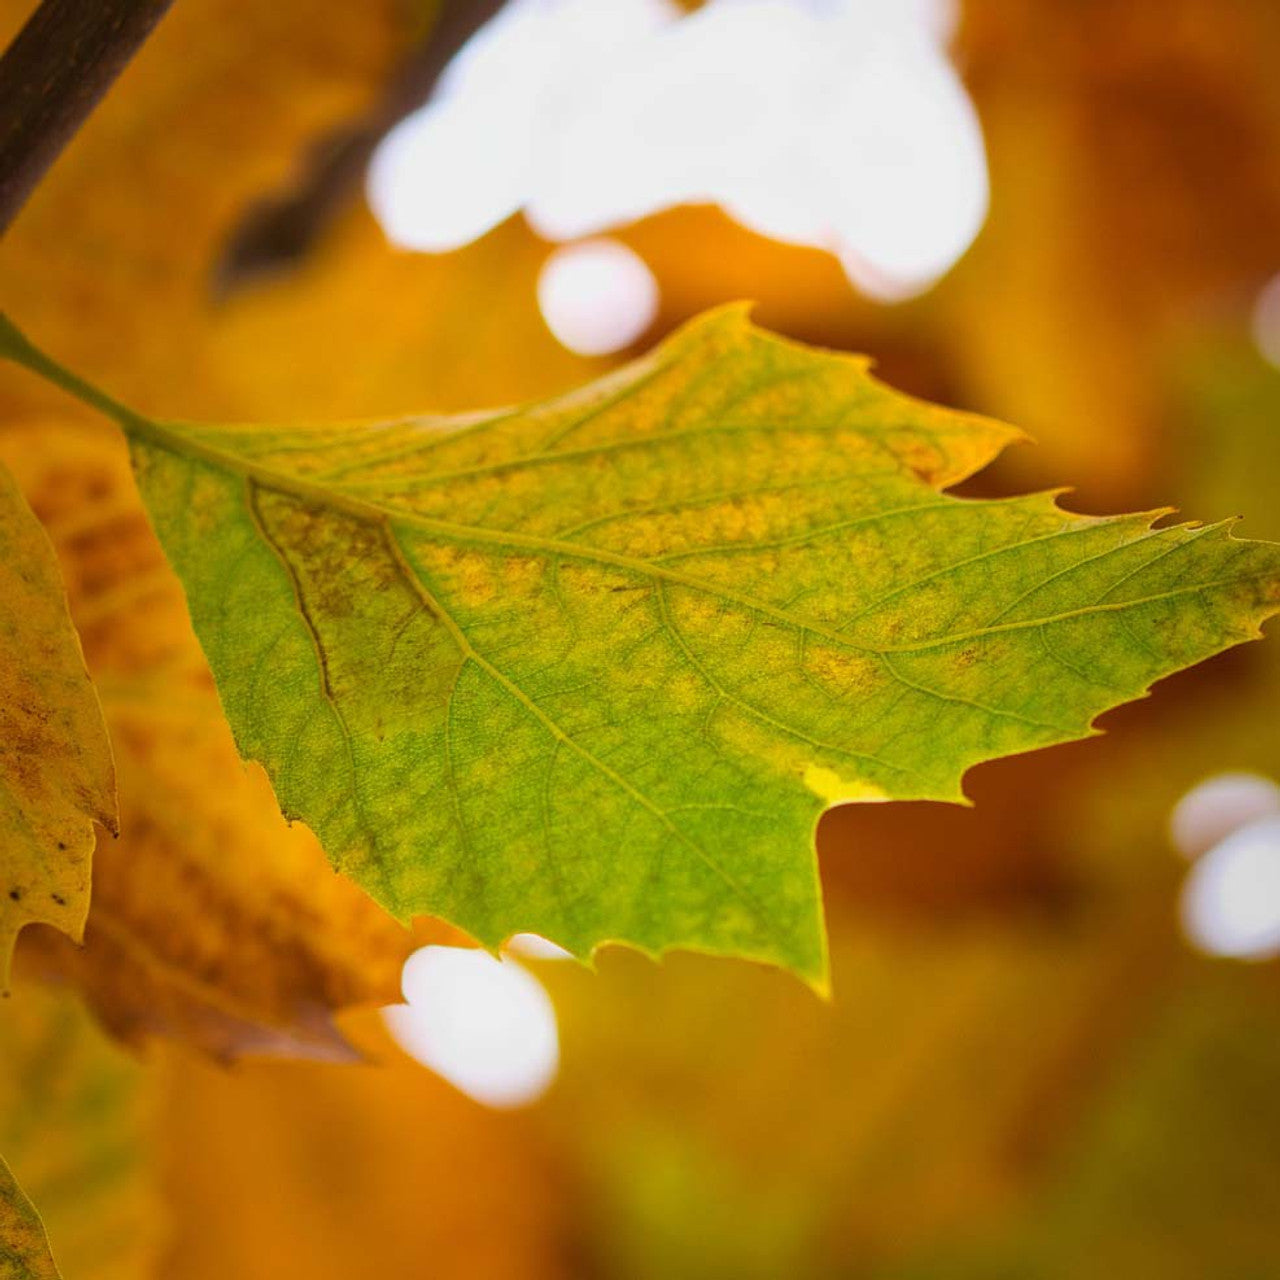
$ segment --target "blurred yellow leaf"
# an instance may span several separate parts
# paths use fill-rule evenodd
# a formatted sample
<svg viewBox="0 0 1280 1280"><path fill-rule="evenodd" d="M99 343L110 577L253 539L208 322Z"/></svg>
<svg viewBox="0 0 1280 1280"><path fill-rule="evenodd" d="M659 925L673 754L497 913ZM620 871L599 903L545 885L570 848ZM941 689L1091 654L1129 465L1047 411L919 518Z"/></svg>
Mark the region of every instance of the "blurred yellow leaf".
<svg viewBox="0 0 1280 1280"><path fill-rule="evenodd" d="M114 768L102 714L67 612L67 601L51 546L7 469L0 463L0 989L7 993L10 963L15 938L24 925L44 920L79 941L87 911L95 821L113 833L117 828Z"/></svg>
<svg viewBox="0 0 1280 1280"><path fill-rule="evenodd" d="M411 6L392 0L325 8L323 21L305 0L256 5L237 0L197 0L175 6L48 174L0 246L0 268L6 306L23 307L43 332L57 332L87 368L115 369L146 402L168 380L185 379L198 400L203 331L214 313L210 276L220 248L248 203L286 182L309 144L368 105L408 39L413 20ZM29 0L0 2L0 39L7 40L32 7ZM174 345L168 350L151 339L160 317ZM40 402L24 392L20 404Z"/></svg>
<svg viewBox="0 0 1280 1280"><path fill-rule="evenodd" d="M275 1050L327 1056L349 1052L328 1021L334 1006L396 999L407 934L329 870L311 834L286 827L260 773L245 771L235 752L176 584L150 532L119 445L63 411L47 414L43 394L4 380L0 448L55 536L89 663L105 687L104 704L119 758L125 835L99 847L85 950L63 946L48 932L23 940L27 962L45 972L73 975L108 1026L132 1042L154 1033L179 1034L218 1056ZM0 247L5 299L22 298L88 362L104 361L144 396L168 381L202 402L233 402L214 369L201 375L211 332L227 316L211 302L209 274L220 246L248 203L286 180L309 142L365 106L410 34L412 20L394 0L351 7L318 23L304 3L253 7L233 0L196 0L173 11L56 165ZM144 334L159 315L176 345L166 352ZM16 1L3 7L7 37L30 6Z"/></svg>
<svg viewBox="0 0 1280 1280"><path fill-rule="evenodd" d="M19 953L33 967L75 978L106 1025L131 1042L155 1032L180 1036L221 1057L269 1051L331 1056L350 1053L327 1016L335 1007L397 1000L400 966L411 945L409 935L345 880L333 874L311 833L285 825L261 771L241 765L188 620L180 589L155 542L132 484L124 448L107 434L47 426L0 436L0 454L12 464L54 537L88 659L97 675L118 761L122 836L99 847L84 949L73 948L46 931L32 931Z"/></svg>
<svg viewBox="0 0 1280 1280"><path fill-rule="evenodd" d="M0 1277L4 1280L61 1280L50 1253L43 1225L36 1210L17 1183L4 1161L0 1159Z"/></svg>

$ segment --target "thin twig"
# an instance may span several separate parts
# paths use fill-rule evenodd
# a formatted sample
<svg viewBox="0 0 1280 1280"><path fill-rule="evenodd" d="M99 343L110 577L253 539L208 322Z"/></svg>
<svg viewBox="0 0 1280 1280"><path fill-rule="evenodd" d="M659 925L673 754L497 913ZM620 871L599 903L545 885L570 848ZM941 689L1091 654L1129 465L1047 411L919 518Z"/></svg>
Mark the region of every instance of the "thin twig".
<svg viewBox="0 0 1280 1280"><path fill-rule="evenodd" d="M43 0L0 60L0 234L4 233L49 168L169 8L174 0Z"/></svg>
<svg viewBox="0 0 1280 1280"><path fill-rule="evenodd" d="M354 199L377 144L402 119L427 101L445 68L470 37L502 8L506 0L442 0L439 15L425 40L396 73L375 105L363 116L311 145L299 178L292 190L262 199L249 208L233 232L213 272L214 295L222 297L257 278L278 274L304 258L319 238Z"/></svg>

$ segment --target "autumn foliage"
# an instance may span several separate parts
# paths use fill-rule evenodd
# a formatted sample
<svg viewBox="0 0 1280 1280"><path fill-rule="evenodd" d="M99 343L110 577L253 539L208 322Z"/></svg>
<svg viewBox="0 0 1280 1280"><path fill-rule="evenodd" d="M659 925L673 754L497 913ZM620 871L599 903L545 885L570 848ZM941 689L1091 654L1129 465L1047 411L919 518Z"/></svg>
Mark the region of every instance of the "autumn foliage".
<svg viewBox="0 0 1280 1280"><path fill-rule="evenodd" d="M298 180L309 145L369 109L424 28L400 6L181 0L45 180L0 248L0 933L9 996L0 1018L0 1276L811 1276L922 1277L1263 1274L1280 1265L1275 961L1249 967L1194 956L1177 932L1181 871L1165 836L1170 809L1198 779L1233 768L1280 777L1275 644L1248 644L1280 606L1275 430L1280 384L1248 335L1251 302L1273 271L1280 126L1270 68L1280 29L1268 7L1187 1L1143 18L1110 6L966 5L955 48L990 150L993 209L973 249L934 290L893 308L860 299L827 255L755 237L712 208L672 209L619 231L663 285L660 331L614 361L571 355L542 325L534 282L549 248L516 216L468 248L435 257L392 249L355 194L300 261L226 294L217 270L247 209ZM561 1019L563 1074L537 1108L488 1111L424 1070L389 1039L376 1008L399 1001L402 962L424 941L500 948L523 931L556 941L586 965L532 962Z"/></svg>

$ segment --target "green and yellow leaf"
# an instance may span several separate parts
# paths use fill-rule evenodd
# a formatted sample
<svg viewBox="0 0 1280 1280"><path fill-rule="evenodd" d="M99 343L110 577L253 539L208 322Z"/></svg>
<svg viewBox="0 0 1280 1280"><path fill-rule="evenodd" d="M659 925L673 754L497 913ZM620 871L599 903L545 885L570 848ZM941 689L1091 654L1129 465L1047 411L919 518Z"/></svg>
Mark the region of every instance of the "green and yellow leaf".
<svg viewBox="0 0 1280 1280"><path fill-rule="evenodd" d="M396 914L438 913L490 946L523 929L546 935L581 957L614 940L656 953L675 947L732 954L790 967L818 986L826 981L826 953L812 831L825 806L847 800L962 799L961 776L973 763L1089 735L1097 713L1143 694L1156 679L1257 634L1260 621L1280 608L1280 548L1232 539L1225 525L1152 528L1150 514L1100 519L1063 512L1052 493L973 502L940 493L984 465L1019 433L999 424L920 403L876 383L862 359L814 351L755 330L737 307L704 317L644 359L571 396L489 416L304 427L178 425L142 418L62 370L10 330L5 352L106 410L130 436L139 484L162 544L179 576L242 754L264 763L284 811L309 823L334 861Z"/></svg>
<svg viewBox="0 0 1280 1280"><path fill-rule="evenodd" d="M95 821L113 832L117 824L113 761L102 714L72 625L54 551L8 471L0 466L0 989L7 990L10 960L17 933L30 922L44 921L80 939L88 907Z"/></svg>

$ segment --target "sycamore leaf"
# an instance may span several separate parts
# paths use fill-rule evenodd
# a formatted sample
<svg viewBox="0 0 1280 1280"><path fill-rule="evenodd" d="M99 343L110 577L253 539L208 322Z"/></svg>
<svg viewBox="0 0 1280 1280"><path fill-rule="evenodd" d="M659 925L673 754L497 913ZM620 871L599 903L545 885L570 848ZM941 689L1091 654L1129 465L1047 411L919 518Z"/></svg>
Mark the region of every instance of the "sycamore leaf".
<svg viewBox="0 0 1280 1280"><path fill-rule="evenodd" d="M0 1158L0 1280L58 1280L59 1273L52 1257L43 1225L35 1208L17 1183L4 1161Z"/></svg>
<svg viewBox="0 0 1280 1280"><path fill-rule="evenodd" d="M1150 528L1150 515L1101 519L1064 513L1050 493L982 503L940 495L1018 436L1012 428L916 402L874 382L861 359L808 350L754 329L739 307L697 321L645 359L568 398L483 417L286 428L176 425L143 418L91 388L7 329L4 352L113 415L130 438L139 485L162 544L179 575L241 752L264 763L285 812L308 821L335 862L396 914L439 913L489 945L529 929L585 957L605 941L733 954L784 965L822 986L827 970L812 828L825 805L849 799L960 798L963 771L978 761L1088 735L1096 713L1143 694L1155 679L1252 636L1280 603L1280 547L1231 539L1226 526Z"/></svg>
<svg viewBox="0 0 1280 1280"><path fill-rule="evenodd" d="M94 820L113 832L117 825L114 772L106 730L70 618L54 551L8 471L0 466L0 988L7 991L10 960L16 935L28 923L44 920L79 940L88 907Z"/></svg>
<svg viewBox="0 0 1280 1280"><path fill-rule="evenodd" d="M409 934L346 878L333 874L314 836L301 825L286 826L260 767L242 765L190 625L180 585L164 560L134 487L124 442L114 433L40 422L6 428L0 450L48 532L60 561L71 610L110 730L119 783L121 837L101 840L94 856L92 898L82 947L43 926L24 931L15 955L18 969L73 981L107 1029L134 1045L155 1034L180 1038L221 1059L266 1052L320 1058L349 1058L353 1052L332 1021L333 1011L355 1004L387 1004L400 999L400 968L413 943Z"/></svg>

